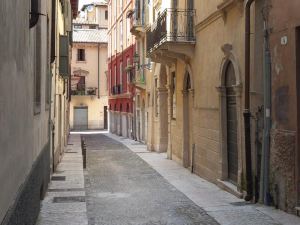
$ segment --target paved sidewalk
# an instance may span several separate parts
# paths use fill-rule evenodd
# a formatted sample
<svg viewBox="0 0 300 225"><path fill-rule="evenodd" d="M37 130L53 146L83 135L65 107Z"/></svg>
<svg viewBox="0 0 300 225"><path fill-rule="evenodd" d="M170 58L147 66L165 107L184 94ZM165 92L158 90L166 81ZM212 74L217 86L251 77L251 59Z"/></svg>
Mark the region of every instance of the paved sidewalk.
<svg viewBox="0 0 300 225"><path fill-rule="evenodd" d="M196 175L191 173L180 165L172 160L168 160L165 153L160 154L148 151L145 145L132 140L123 138L112 134L105 134L105 135L119 141L140 157L165 178L171 184L184 194L195 203L206 211L211 216L217 220L222 225L296 225L300 224L300 218L272 208L257 204L248 204L244 201L219 188L219 187L203 179Z"/></svg>
<svg viewBox="0 0 300 225"><path fill-rule="evenodd" d="M54 173L45 198L42 202L41 211L36 225L88 225L87 215L87 211L85 199L86 194L84 187L84 177L82 163L82 159L80 139L80 134L71 134L67 148L67 150L60 164L58 165L56 173Z"/></svg>

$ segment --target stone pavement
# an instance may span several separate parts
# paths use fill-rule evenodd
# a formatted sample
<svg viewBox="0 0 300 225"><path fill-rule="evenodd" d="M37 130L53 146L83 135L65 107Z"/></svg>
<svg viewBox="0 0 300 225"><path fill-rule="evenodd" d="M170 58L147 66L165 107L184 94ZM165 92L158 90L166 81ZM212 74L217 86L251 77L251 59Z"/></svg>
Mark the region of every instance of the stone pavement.
<svg viewBox="0 0 300 225"><path fill-rule="evenodd" d="M275 209L271 207L267 207L259 204L248 204L244 201L236 197L194 174L192 174L186 169L174 161L168 160L165 153L160 153L162 154L147 151L147 147L143 144L111 134L105 134L105 135L118 141L126 146L146 162L172 185L203 209L221 225L292 225L296 225L300 224L300 218Z"/></svg>
<svg viewBox="0 0 300 225"><path fill-rule="evenodd" d="M88 223L86 212L87 212L85 199L84 178L82 163L82 159L80 139L80 135L76 134L72 134L69 140L69 144L61 162L58 166L56 173L53 174L52 179L47 192L45 198L42 202L41 211L36 225L87 225Z"/></svg>
<svg viewBox="0 0 300 225"><path fill-rule="evenodd" d="M102 134L91 134L85 136L87 147L87 168L85 172L85 181L87 198L87 214L90 225L217 225L218 223L201 208L175 188L145 162L139 157L125 146L114 140Z"/></svg>

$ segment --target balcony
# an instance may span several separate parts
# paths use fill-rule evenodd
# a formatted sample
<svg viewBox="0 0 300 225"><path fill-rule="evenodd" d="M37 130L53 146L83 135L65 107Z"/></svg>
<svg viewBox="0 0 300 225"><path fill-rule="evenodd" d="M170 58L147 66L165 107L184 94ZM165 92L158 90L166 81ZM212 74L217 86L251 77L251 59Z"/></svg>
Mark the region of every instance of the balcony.
<svg viewBox="0 0 300 225"><path fill-rule="evenodd" d="M136 76L134 82L135 87L138 89L146 89L146 84L144 71L142 69L141 71L137 71Z"/></svg>
<svg viewBox="0 0 300 225"><path fill-rule="evenodd" d="M158 18L153 25L146 30L147 48L147 52L148 56L155 62L160 61L165 58L181 58L184 60L188 57L189 59L193 57L194 46L196 42L194 24L195 10L191 9L166 9Z"/></svg>
<svg viewBox="0 0 300 225"><path fill-rule="evenodd" d="M97 93L97 88L92 87L86 88L85 85L78 85L76 89L71 90L71 95L76 96L95 96Z"/></svg>
<svg viewBox="0 0 300 225"><path fill-rule="evenodd" d="M111 94L114 95L122 94L123 89L122 91L122 85L118 84L120 85L117 85L113 86L111 90Z"/></svg>
<svg viewBox="0 0 300 225"><path fill-rule="evenodd" d="M140 20L142 19L138 19L134 16L132 16L130 20L130 24L131 24L130 28L130 32L133 33L131 34L138 37L142 35L145 31L144 25L142 21Z"/></svg>

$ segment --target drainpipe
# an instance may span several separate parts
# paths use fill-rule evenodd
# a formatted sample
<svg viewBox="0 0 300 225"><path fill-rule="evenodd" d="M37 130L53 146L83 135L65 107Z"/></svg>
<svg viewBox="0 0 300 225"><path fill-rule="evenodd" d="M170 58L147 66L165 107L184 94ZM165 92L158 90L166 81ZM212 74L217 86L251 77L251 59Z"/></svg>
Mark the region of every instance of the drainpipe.
<svg viewBox="0 0 300 225"><path fill-rule="evenodd" d="M270 205L269 182L269 169L270 147L270 141L271 119L271 57L269 45L269 41L268 22L266 16L264 19L264 125L263 136L262 163L261 184L260 197L260 201L267 205Z"/></svg>
<svg viewBox="0 0 300 225"><path fill-rule="evenodd" d="M100 49L100 43L98 43L98 84L97 82L98 88L98 100L100 97L100 84L99 86L100 78L100 62L99 64L100 55L99 57L100 52L99 47Z"/></svg>
<svg viewBox="0 0 300 225"><path fill-rule="evenodd" d="M250 108L250 56L251 52L250 49L251 45L250 40L250 34L251 18L250 11L252 3L256 0L248 0L245 7L245 87L244 92L245 90L244 111L244 118L245 140L245 145L246 167L246 187L247 195L245 196L245 200L248 201L252 200L253 196L253 192L252 171L252 163L251 156L252 158L251 149L251 130L250 119L251 115Z"/></svg>

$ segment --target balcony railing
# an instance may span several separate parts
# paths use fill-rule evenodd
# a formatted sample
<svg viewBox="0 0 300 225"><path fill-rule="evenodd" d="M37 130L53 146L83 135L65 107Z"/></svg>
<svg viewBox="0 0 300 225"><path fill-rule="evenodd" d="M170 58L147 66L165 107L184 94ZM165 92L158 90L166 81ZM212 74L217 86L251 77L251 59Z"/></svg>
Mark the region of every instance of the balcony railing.
<svg viewBox="0 0 300 225"><path fill-rule="evenodd" d="M77 87L77 89L73 90L71 90L71 95L82 96L91 96L96 95L97 89L98 88L94 88L92 87L86 88L85 86L79 85L81 86Z"/></svg>
<svg viewBox="0 0 300 225"><path fill-rule="evenodd" d="M116 85L112 87L111 91L112 95L122 94L122 85L118 84L120 85Z"/></svg>
<svg viewBox="0 0 300 225"><path fill-rule="evenodd" d="M190 43L195 43L195 37L194 22L195 10L191 9L165 9L152 26L148 28L146 32L147 44L147 50L148 54L152 52L156 49L163 44L167 42Z"/></svg>

